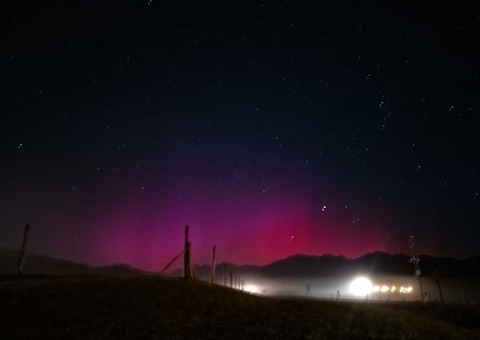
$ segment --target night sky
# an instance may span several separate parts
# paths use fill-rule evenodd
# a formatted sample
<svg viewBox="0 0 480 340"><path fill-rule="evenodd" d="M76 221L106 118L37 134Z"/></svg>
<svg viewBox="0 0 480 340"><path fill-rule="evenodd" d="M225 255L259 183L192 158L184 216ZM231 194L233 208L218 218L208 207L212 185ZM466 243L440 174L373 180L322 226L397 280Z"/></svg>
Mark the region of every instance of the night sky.
<svg viewBox="0 0 480 340"><path fill-rule="evenodd" d="M438 256L466 257L480 254L480 151L478 118L480 107L480 6L472 1L456 2L454 8L437 1L144 1L52 0L48 1L21 1L2 11L0 35L0 246L19 249L25 224L32 224L30 251L94 265L124 262L150 270L160 269L183 248L183 225L190 224L194 263L208 263L212 246L217 245L218 260L262 265L295 254L331 254L355 257L374 251L409 253L408 235L415 234L417 253Z"/></svg>

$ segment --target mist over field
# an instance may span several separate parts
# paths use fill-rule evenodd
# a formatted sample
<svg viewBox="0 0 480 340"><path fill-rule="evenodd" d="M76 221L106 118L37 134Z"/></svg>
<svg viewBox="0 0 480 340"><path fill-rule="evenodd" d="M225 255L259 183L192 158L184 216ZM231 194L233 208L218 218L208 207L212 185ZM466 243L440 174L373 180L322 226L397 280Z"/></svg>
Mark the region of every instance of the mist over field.
<svg viewBox="0 0 480 340"><path fill-rule="evenodd" d="M273 296L290 296L340 300L347 299L373 301L420 301L422 296L419 282L407 255L399 254L394 255L378 252L365 255L356 259L350 259L330 255L316 256L297 255L263 266L238 266L223 263L218 265L216 271L216 284L235 287L235 278L238 278L238 288L241 280L258 294ZM424 302L442 302L440 289L443 295L443 302L480 305L480 278L478 266L479 257L461 260L448 258L438 258L421 256L422 270L421 281ZM351 283L358 278L368 279L368 292L360 295L352 293ZM196 266L198 278L204 281L210 281L210 265ZM182 270L171 272L172 276L181 276ZM229 281L232 274L232 282Z"/></svg>
<svg viewBox="0 0 480 340"><path fill-rule="evenodd" d="M304 297L324 299L346 299L380 301L416 301L420 300L418 280L412 276L386 275L378 275L368 276L373 285L387 286L391 289L387 292L375 292L364 297L355 296L349 292L349 287L352 281L358 277L368 277L364 275L349 275L349 276L326 278L316 278L316 277L297 279L274 279L255 277L248 277L245 281L256 288L258 294L281 296L289 296ZM468 304L476 305L480 304L480 279L466 280L455 278L441 280L441 286L445 302L451 303ZM440 302L440 295L438 287L434 279L426 277L422 278L423 290L427 293L428 297L426 302ZM405 294L399 293L399 287L412 287L412 292ZM391 292L392 287L396 287L396 292Z"/></svg>

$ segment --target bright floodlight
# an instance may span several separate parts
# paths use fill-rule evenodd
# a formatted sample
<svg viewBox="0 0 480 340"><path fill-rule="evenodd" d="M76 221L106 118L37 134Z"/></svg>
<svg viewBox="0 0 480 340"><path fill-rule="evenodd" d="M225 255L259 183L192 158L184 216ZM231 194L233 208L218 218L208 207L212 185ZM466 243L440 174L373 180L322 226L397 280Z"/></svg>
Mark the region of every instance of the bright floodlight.
<svg viewBox="0 0 480 340"><path fill-rule="evenodd" d="M256 293L258 292L258 288L256 286L249 284L247 284L244 289L247 292L252 293Z"/></svg>
<svg viewBox="0 0 480 340"><path fill-rule="evenodd" d="M364 277L359 277L352 281L349 287L349 293L356 296L365 296L371 293L373 288L372 284L370 280Z"/></svg>

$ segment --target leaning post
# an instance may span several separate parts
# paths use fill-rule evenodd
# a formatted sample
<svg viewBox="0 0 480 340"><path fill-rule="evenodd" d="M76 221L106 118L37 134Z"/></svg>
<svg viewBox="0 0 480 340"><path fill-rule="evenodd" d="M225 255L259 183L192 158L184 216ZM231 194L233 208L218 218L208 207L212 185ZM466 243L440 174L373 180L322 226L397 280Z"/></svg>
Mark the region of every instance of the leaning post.
<svg viewBox="0 0 480 340"><path fill-rule="evenodd" d="M27 223L25 227L24 234L21 251L20 254L17 269L17 274L22 274L26 255L27 244L29 239L30 229L30 225Z"/></svg>
<svg viewBox="0 0 480 340"><path fill-rule="evenodd" d="M215 279L216 261L216 246L213 246L212 250L211 267L211 272L210 281L212 284L215 283Z"/></svg>

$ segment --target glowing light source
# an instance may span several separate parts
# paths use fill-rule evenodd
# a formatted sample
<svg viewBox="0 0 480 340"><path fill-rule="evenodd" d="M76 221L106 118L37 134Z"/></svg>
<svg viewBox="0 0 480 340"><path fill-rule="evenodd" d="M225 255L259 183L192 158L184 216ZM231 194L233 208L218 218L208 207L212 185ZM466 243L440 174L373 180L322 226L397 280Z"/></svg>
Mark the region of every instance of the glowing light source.
<svg viewBox="0 0 480 340"><path fill-rule="evenodd" d="M370 280L364 277L359 277L352 281L349 287L349 293L356 296L365 296L371 293L373 289L373 288L372 284Z"/></svg>
<svg viewBox="0 0 480 340"><path fill-rule="evenodd" d="M400 287L399 292L403 294L408 294L412 292L413 290L413 288L411 286L407 287L402 287L404 286Z"/></svg>
<svg viewBox="0 0 480 340"><path fill-rule="evenodd" d="M249 284L247 284L244 289L247 292L252 293L256 293L258 292L258 288L256 286Z"/></svg>

